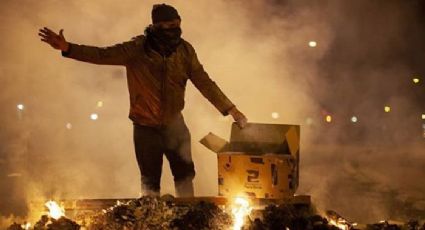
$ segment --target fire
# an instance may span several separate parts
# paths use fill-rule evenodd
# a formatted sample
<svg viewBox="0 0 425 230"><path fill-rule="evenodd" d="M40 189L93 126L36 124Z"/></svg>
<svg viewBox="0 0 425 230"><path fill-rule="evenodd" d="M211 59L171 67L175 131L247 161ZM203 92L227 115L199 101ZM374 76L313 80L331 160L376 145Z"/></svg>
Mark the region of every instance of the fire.
<svg viewBox="0 0 425 230"><path fill-rule="evenodd" d="M333 220L329 220L329 224L330 224L342 230L349 230L349 228L345 223L341 223L338 221Z"/></svg>
<svg viewBox="0 0 425 230"><path fill-rule="evenodd" d="M252 207L251 208L248 200L241 197L237 197L234 202L232 206L232 212L234 220L233 230L240 230L242 227L244 223L245 217L251 213Z"/></svg>
<svg viewBox="0 0 425 230"><path fill-rule="evenodd" d="M64 212L64 208L59 206L55 201L49 200L51 201L46 202L45 205L49 210L49 216L56 220L63 216L65 216Z"/></svg>
<svg viewBox="0 0 425 230"><path fill-rule="evenodd" d="M329 224L334 226L342 230L350 230L353 225L353 223L351 223L334 211L330 210L328 210L327 212L326 210L326 215Z"/></svg>
<svg viewBox="0 0 425 230"><path fill-rule="evenodd" d="M31 223L27 222L29 223L22 224L21 227L21 228L25 230L29 230L31 226Z"/></svg>

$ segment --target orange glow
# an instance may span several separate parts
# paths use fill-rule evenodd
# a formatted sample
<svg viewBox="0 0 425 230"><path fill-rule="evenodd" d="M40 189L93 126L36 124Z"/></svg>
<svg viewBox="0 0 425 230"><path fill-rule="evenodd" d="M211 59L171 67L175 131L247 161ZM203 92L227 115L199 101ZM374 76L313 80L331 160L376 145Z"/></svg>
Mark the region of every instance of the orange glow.
<svg viewBox="0 0 425 230"><path fill-rule="evenodd" d="M64 208L59 206L55 201L49 200L51 201L46 202L45 205L49 210L49 216L52 218L57 220L58 219L63 216L65 216L64 209Z"/></svg>
<svg viewBox="0 0 425 230"><path fill-rule="evenodd" d="M388 113L391 111L391 107L389 106L385 106L384 109L385 112Z"/></svg>
<svg viewBox="0 0 425 230"><path fill-rule="evenodd" d="M327 115L325 119L325 121L329 123L332 122L332 116L328 115Z"/></svg>
<svg viewBox="0 0 425 230"><path fill-rule="evenodd" d="M313 48L317 46L317 42L315 41L309 41L309 46Z"/></svg>
<svg viewBox="0 0 425 230"><path fill-rule="evenodd" d="M246 199L241 197L237 197L234 202L232 206L232 212L234 219L234 221L233 230L240 230L243 226L246 215L247 216L251 213L252 209L252 207L250 207L249 201Z"/></svg>

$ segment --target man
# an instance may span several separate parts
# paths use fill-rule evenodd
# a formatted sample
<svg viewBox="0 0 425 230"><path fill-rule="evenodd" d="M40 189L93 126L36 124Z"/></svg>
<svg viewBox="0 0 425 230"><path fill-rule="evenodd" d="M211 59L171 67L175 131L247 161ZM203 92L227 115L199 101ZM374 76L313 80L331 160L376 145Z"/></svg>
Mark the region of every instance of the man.
<svg viewBox="0 0 425 230"><path fill-rule="evenodd" d="M168 158L174 179L177 196L194 196L192 181L195 175L194 165L191 156L190 135L181 113L184 106L184 96L187 79L191 81L200 92L224 115L230 114L242 129L248 120L225 95L209 77L199 62L194 49L188 42L181 38L181 19L176 9L169 5L163 4L153 5L152 14L152 24L147 27L144 34L136 37L129 41L109 47L103 48L74 44L66 41L62 30L57 34L45 27L38 32L42 40L56 49L61 50L63 56L81 61L97 64L122 65L126 67L128 87L130 96L130 112L129 117L134 123L134 141L136 156L141 174L142 191L144 195L159 195L163 153Z"/></svg>

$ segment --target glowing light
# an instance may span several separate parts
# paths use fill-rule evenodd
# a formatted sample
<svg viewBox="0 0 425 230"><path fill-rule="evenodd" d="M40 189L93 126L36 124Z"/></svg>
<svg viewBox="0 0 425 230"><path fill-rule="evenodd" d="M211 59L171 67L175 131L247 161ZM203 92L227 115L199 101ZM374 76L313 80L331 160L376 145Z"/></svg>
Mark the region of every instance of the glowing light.
<svg viewBox="0 0 425 230"><path fill-rule="evenodd" d="M413 78L412 81L413 79L413 83L417 84L420 83L420 79L418 78Z"/></svg>
<svg viewBox="0 0 425 230"><path fill-rule="evenodd" d="M352 117L351 118L351 122L356 123L358 120L359 119L355 116L354 116Z"/></svg>
<svg viewBox="0 0 425 230"><path fill-rule="evenodd" d="M315 41L309 41L308 45L313 48L317 46L317 42Z"/></svg>
<svg viewBox="0 0 425 230"><path fill-rule="evenodd" d="M100 107L98 108L103 107L104 104L103 101L98 101L97 103L97 107Z"/></svg>
<svg viewBox="0 0 425 230"><path fill-rule="evenodd" d="M332 116L328 115L327 115L325 119L325 121L329 123L332 122Z"/></svg>
<svg viewBox="0 0 425 230"><path fill-rule="evenodd" d="M249 215L251 213L252 209L252 207L250 207L249 202L248 200L241 197L237 197L234 202L232 206L232 211L234 222L232 230L240 230L243 226L245 219L245 217Z"/></svg>
<svg viewBox="0 0 425 230"><path fill-rule="evenodd" d="M274 111L271 115L273 119L278 119L280 117L279 113L275 112Z"/></svg>
<svg viewBox="0 0 425 230"><path fill-rule="evenodd" d="M71 123L67 123L66 126L66 128L70 130L71 128L72 130L72 124Z"/></svg>
<svg viewBox="0 0 425 230"><path fill-rule="evenodd" d="M425 119L425 114L422 114L421 117L424 121Z"/></svg>
<svg viewBox="0 0 425 230"><path fill-rule="evenodd" d="M49 216L52 218L57 220L58 219L63 216L65 216L64 209L64 208L59 206L55 201L49 200L51 201L46 202L45 205L49 210Z"/></svg>
<svg viewBox="0 0 425 230"><path fill-rule="evenodd" d="M98 118L98 114L94 113L90 115L90 119L93 120L97 120Z"/></svg>
<svg viewBox="0 0 425 230"><path fill-rule="evenodd" d="M349 230L349 226L348 226L344 223L339 222L341 221L329 220L329 224L334 226L342 230Z"/></svg>
<svg viewBox="0 0 425 230"><path fill-rule="evenodd" d="M18 104L17 107L18 110L24 110L24 105L22 104Z"/></svg>
<svg viewBox="0 0 425 230"><path fill-rule="evenodd" d="M29 223L23 224L22 223L21 228L23 228L25 230L29 230L31 226L31 223L27 222Z"/></svg>
<svg viewBox="0 0 425 230"><path fill-rule="evenodd" d="M389 106L385 106L384 109L385 112L389 113L391 111L391 107Z"/></svg>

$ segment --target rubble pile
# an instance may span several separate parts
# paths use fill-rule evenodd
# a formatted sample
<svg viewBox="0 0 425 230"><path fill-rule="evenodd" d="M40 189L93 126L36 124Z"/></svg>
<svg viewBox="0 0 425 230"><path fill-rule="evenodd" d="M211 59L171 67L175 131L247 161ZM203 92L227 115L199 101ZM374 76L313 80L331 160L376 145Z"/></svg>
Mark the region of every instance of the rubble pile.
<svg viewBox="0 0 425 230"><path fill-rule="evenodd" d="M306 230L339 230L339 228L328 223L327 219L315 214L314 210L309 207L304 206L284 205L269 205L264 209L262 221L258 218L253 221L250 228L252 230L273 230L277 229Z"/></svg>
<svg viewBox="0 0 425 230"><path fill-rule="evenodd" d="M282 229L299 230L356 230L360 229L367 230L425 230L425 222L422 226L418 221L410 221L404 224L402 223L394 224L387 221L382 221L378 223L361 226L345 221L340 223L345 223L335 226L339 221L334 217L341 218L338 214L332 211L326 211L326 218L316 214L314 210L309 207L304 206L282 205L269 205L264 210L262 214L262 219L258 218L252 221L248 229L251 230L278 230ZM330 220L334 220L333 224Z"/></svg>
<svg viewBox="0 0 425 230"><path fill-rule="evenodd" d="M10 226L7 230L77 230L81 229L94 230L110 230L121 229L144 230L151 229L166 230L170 229L175 230L227 230L232 229L233 222L231 211L216 205L212 203L204 202L181 204L177 205L172 199L163 199L156 197L142 197L142 198L123 203L118 203L114 206L109 208L84 217L84 222L77 218L75 222L63 216L56 220L44 214L39 221L32 226L21 225L16 223ZM425 222L422 226L418 221L410 221L404 224L400 223L395 224L387 221L383 221L378 223L359 226L352 224L345 220L334 211L326 211L326 218L316 214L316 211L307 205L270 205L261 210L257 210L258 215L253 214L247 217L244 225L243 230L279 230L283 229L298 230L337 230L341 229L348 230L362 229L369 230L425 230Z"/></svg>
<svg viewBox="0 0 425 230"><path fill-rule="evenodd" d="M81 226L75 222L65 217L62 217L56 220L56 219L51 218L46 215L43 215L39 221L31 228L30 227L30 226L26 227L25 225L26 224L22 225L16 223L12 224L7 230L25 230L29 229L36 230L78 230L82 227Z"/></svg>
<svg viewBox="0 0 425 230"><path fill-rule="evenodd" d="M421 227L418 221L410 221L407 223L403 225L392 224L387 221L381 221L380 223L370 224L367 225L365 229L366 230L425 230L425 222Z"/></svg>
<svg viewBox="0 0 425 230"><path fill-rule="evenodd" d="M231 217L214 204L210 203L201 202L191 205L177 206L171 201L165 201L161 199L153 197L142 197L142 198L123 204L119 204L92 217L88 229L93 230L132 229L198 229L224 229L232 224Z"/></svg>
<svg viewBox="0 0 425 230"><path fill-rule="evenodd" d="M183 215L185 211L173 204L173 203L164 201L158 198L146 196L136 200L131 201L127 203L119 204L92 217L88 228L95 230L102 229L106 230L113 229L168 229L172 220L178 216Z"/></svg>
<svg viewBox="0 0 425 230"><path fill-rule="evenodd" d="M201 230L205 229L206 230L213 229L211 230L230 229L232 223L232 219L230 215L214 204L210 203L203 202L199 202L199 203L191 207L185 214L178 218L174 219L170 225L171 229Z"/></svg>

